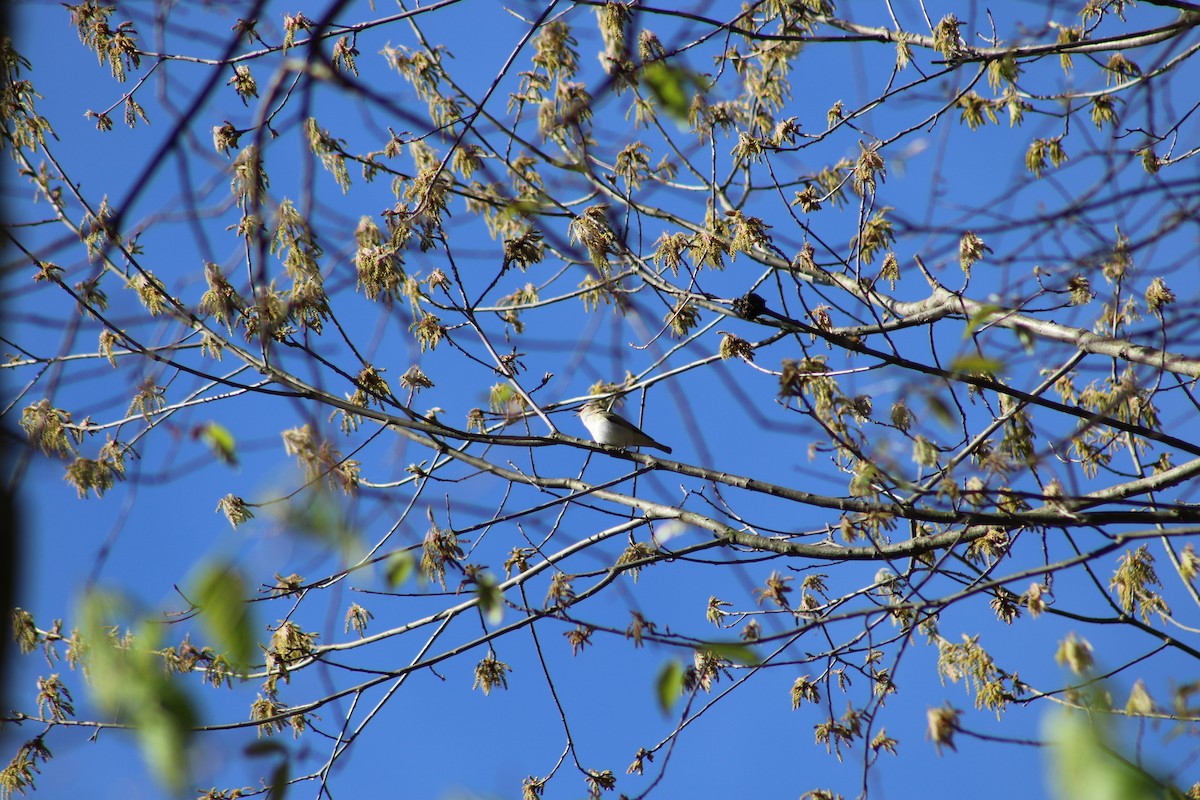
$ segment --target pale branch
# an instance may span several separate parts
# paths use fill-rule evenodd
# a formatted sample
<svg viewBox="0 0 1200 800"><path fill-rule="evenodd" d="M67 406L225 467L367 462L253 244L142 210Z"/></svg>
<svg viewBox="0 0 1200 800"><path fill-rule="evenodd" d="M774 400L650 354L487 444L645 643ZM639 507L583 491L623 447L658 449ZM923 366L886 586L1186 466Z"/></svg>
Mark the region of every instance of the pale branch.
<svg viewBox="0 0 1200 800"><path fill-rule="evenodd" d="M610 453L642 464L806 504L853 513L882 513L929 522L977 527L1063 526L1071 527L1121 523L1182 522L1200 520L1200 506L1194 510L1184 507L1145 511L1104 511L1086 515L1047 509L1009 514L979 511L948 511L907 504L884 504L854 499L819 495L749 478L642 454ZM276 371L272 376L301 396L390 425L414 441L504 479L542 487L592 492L593 487L576 479L533 477L502 467L461 450L448 448L430 435L488 443L521 446L544 446L561 443L607 453L605 447L560 433L548 438L525 436L493 436L460 432L443 425L400 418L383 412L357 406ZM963 534L940 534L945 543L932 546L933 537L877 548L838 548L836 554L823 545L802 545L746 534L705 516L622 494L596 491L595 496L618 502L659 517L675 518L746 545L775 552L826 558L876 559L925 552L958 540ZM1176 484L1200 470L1200 458L1169 472ZM1061 405L1003 386L1005 391L1029 403ZM1138 493L1138 487L1151 484L1158 489L1171 483L1148 477L1146 485L1136 481L1125 497ZM1118 427L1134 427L1100 417L1095 422ZM1139 436L1156 439L1153 431L1137 432ZM968 376L953 376L969 382Z"/></svg>
<svg viewBox="0 0 1200 800"><path fill-rule="evenodd" d="M1195 378L1200 378L1200 359L1133 343L1127 339L1106 336L1081 328L1063 325L1005 309L997 309L994 305L969 299L938 285L927 300L910 303L894 301L882 306L902 319L912 314L919 314L923 321L932 322L944 317L973 318L982 313L988 313L987 325L1026 332L1036 337L1072 345L1080 352L1105 356Z"/></svg>
<svg viewBox="0 0 1200 800"><path fill-rule="evenodd" d="M843 547L824 544L808 545L746 533L704 515L625 494L599 490L580 480L531 476L499 466L461 450L451 450L454 458L508 481L546 488L562 488L585 493L642 511L648 518L675 519L711 532L736 544L777 553L829 560L880 560L912 556L971 541L986 534L988 527L1091 527L1108 524L1144 524L1156 521L1180 523L1200 521L1200 506L1141 511L1114 510L1082 514L1058 511L1048 505L1039 509L1009 514L976 510L948 511L903 504L887 504L815 494L754 479L635 453L610 453L613 457L624 458L662 469L809 505L857 513L884 513L903 518L965 527L956 530L896 543L864 547ZM1200 458L1182 467L1174 477L1185 477L1200 472ZM404 429L406 435L417 436L414 430Z"/></svg>
<svg viewBox="0 0 1200 800"><path fill-rule="evenodd" d="M1024 331L1037 337L1072 345L1082 352L1107 356L1195 378L1200 376L1200 359L1137 344L1125 339L1105 336L1083 329L1039 319L989 303L977 301L935 283L929 296L919 301L899 301L884 294L873 286L866 289L847 276L828 271L810 272L797 265L773 264L776 268L793 270L808 277L815 282L834 285L862 302L876 306L894 316L897 322L907 326L928 325L945 318L970 319L985 311L988 315L986 321L989 326ZM835 331L847 337L872 332L872 327L866 326L861 330L856 327L839 328Z"/></svg>
<svg viewBox="0 0 1200 800"><path fill-rule="evenodd" d="M436 0L427 5L365 22L349 25L334 25L328 22L318 25L319 33L313 36L296 40L288 49L302 49L313 44L350 33L357 33L438 10L462 2L462 0ZM268 46L235 56L229 55L216 59L195 57L172 53L138 50L139 55L149 58L184 62L216 67L233 65L247 60L253 60L284 51L286 47L282 45ZM266 3L260 3L250 10L257 11ZM248 14L248 18L253 19L257 14Z"/></svg>
<svg viewBox="0 0 1200 800"><path fill-rule="evenodd" d="M1103 425L1170 446L1200 456L1200 446L1166 433L1122 421L1102 413L1036 396L988 377L949 370L921 363L867 346L856 339L819 328L787 317L771 310L760 303L761 298L747 301L747 307L759 310L752 318L759 322L764 315L773 321L762 323L819 337L846 350L874 357L885 363L919 373L942 378L950 382L960 382L1008 395L1018 400L1082 419L1087 426ZM713 310L731 314L721 303L696 300Z"/></svg>
<svg viewBox="0 0 1200 800"><path fill-rule="evenodd" d="M872 286L866 288L849 276L824 270L812 272L769 253L757 252L751 256L773 268L798 275L819 284L833 285L867 305L878 307L895 318L891 325L898 328L928 325L945 318L968 319L982 311L989 311L988 325L1026 332L1037 337L1072 345L1082 352L1107 356L1193 377L1200 377L1200 359L1134 343L1126 339L1105 336L1083 329L1038 319L988 303L973 300L935 283L928 298L917 301L901 301L890 297ZM711 297L678 288L665 281L634 252L628 250L623 254L632 260L639 275L662 292L691 300L718 313L729 314L728 309ZM858 336L890 329L885 322L875 325L834 328L833 332L842 342ZM704 228L672 216L668 220L699 234ZM649 212L646 208L638 207L639 212ZM1199 455L1200 450L1188 450Z"/></svg>
<svg viewBox="0 0 1200 800"><path fill-rule="evenodd" d="M973 453L1009 420L1024 410L1025 404L1017 403L1007 412L999 415L985 426L967 444L962 447L944 464L939 466L937 470L920 488L920 494L926 494L936 490L937 483L944 477L948 477L957 465L961 463ZM1029 393L1035 396L1040 396L1054 385L1057 380L1071 371L1084 357L1082 353L1075 353L1061 366L1048 374L1042 382Z"/></svg>
<svg viewBox="0 0 1200 800"><path fill-rule="evenodd" d="M939 63L956 64L992 60L1010 56L1020 59L1030 59L1056 55L1120 51L1150 46L1174 39L1200 24L1200 18L1185 12L1177 21L1147 30L1093 39L1042 45L1003 45L988 47L962 44L953 57ZM842 19L824 18L825 23L871 39L917 45L928 50L937 50L934 37L861 25Z"/></svg>
<svg viewBox="0 0 1200 800"><path fill-rule="evenodd" d="M548 777L526 779L528 797L556 775L583 779L596 797L617 777L588 763L592 720L575 711L559 669L599 638L608 646L652 644L678 697L658 692L673 717L634 758L633 797L661 789L680 736L756 681L801 673L791 699L832 755L847 760L864 797L896 741L883 734L885 702L903 666L906 691L947 678L992 712L1080 687L1027 694L1016 676L1048 659L1045 649L983 651L987 631L1044 614L1041 637L1079 628L1129 635L1153 648L1097 680L1200 657L1166 603L1195 598L1200 447L1184 424L1196 410L1195 312L1165 285L1171 269L1185 273L1190 183L1166 168L1189 156L1194 110L1180 80L1196 55L1200 4L1155 0L1181 17L1093 2L1075 28L1005 9L935 22L918 2L913 34L886 0L866 24L812 11L831 4L754 0L722 21L702 12L596 0L531 6L504 43L490 29L489 74L451 75L481 62L426 35L423 15L459 4L450 0L344 25L345 0L332 0L318 22L287 14L285 45L266 45L250 17L191 42L174 11L154 19L157 54L131 50L146 13L110 30L107 5L72 7L81 40L123 80L141 54L155 59L123 95L170 117L147 150L102 188L121 202L91 203L92 169L66 174L76 136L55 134L24 98L24 58L8 66L16 112L0 136L52 213L5 230L36 270L32 286L18 281L11 375L29 379L4 412L20 415L32 455L76 453L88 435L125 426L146 454L165 440L165 466L138 465L142 485L178 480L180 455L213 459L197 435L215 408L241 428L235 395L265 408L260 433L301 420L283 440L306 474L257 503L228 494L219 507L236 527L261 508L284 509L259 523L322 535L296 544L316 579L233 555L259 593L236 600L282 619L263 662L229 671L218 632L198 628L207 600L155 619L184 642L155 652L178 683L265 679L250 720L229 709L253 686L241 687L204 730L311 731L323 744L294 751L318 768L290 780L329 794L351 748L424 674L457 681L474 653L485 692L503 685L507 660L529 632L513 693L539 690L565 744ZM558 431L588 378L675 402L674 434L696 445L690 464L606 447ZM1009 186L963 177L956 131L995 123L1005 104L1015 127L1027 110L1050 141L1013 129L1004 139ZM797 95L824 42L869 53L864 81L819 87L852 96L823 113ZM23 616L21 645L87 668L85 647L107 647ZM923 267L901 279L897 251L946 260L958 237L964 288L951 292ZM101 729L112 724L63 719L64 696L6 720ZM403 44L384 49L384 81L353 64L398 22ZM181 60L210 70L178 85L184 106L146 92L151 80L175 87ZM1113 302L1066 310L1094 275L1108 279ZM313 115L331 97L363 114L322 129ZM1160 541L1185 589L1158 582L1150 540ZM407 353L416 363L398 396L382 375ZM650 674L629 670L609 677L628 703ZM298 521L320 482L347 493ZM659 576L704 593L658 602ZM413 410L438 367L446 377L421 399L470 413ZM990 235L997 253L971 284L969 269ZM214 113L250 122L213 129L214 156L202 119ZM260 161L222 160L249 133ZM1132 265L1135 250L1166 263L1162 279ZM348 591L387 610L350 603L343 636L335 619ZM187 265L189 243L216 266L201 274ZM1052 320L1090 315L1107 336ZM204 559L214 543L191 537L189 558ZM160 197L172 198L135 223L128 215ZM237 66L236 98L215 88ZM272 71L261 97L248 69ZM61 323L66 329L53 359L43 353ZM123 510L110 536L135 534ZM424 505L431 525L424 539L413 511ZM147 648L138 631L112 644ZM1057 264L1047 272L1021 273L1025 262ZM174 53L180 40L215 57ZM399 585L412 568L433 582ZM320 166L343 192L326 196ZM97 354L78 337L100 332ZM1137 50L1147 69L1118 56ZM254 453L257 472L276 453ZM177 158L181 182L163 177ZM1102 231L1119 221L1116 247ZM916 157L933 140L933 164ZM528 434L536 415L549 435Z"/></svg>
<svg viewBox="0 0 1200 800"><path fill-rule="evenodd" d="M1200 13L1200 6L1178 0L1159 0L1150 4L1177 8L1184 12L1176 22L1143 31L1089 40L1041 45L1021 45L982 47L960 44L960 52L946 63L954 64L973 61L985 61L1012 55L1019 58L1032 58L1071 53L1108 52L1148 46L1170 40L1200 23L1194 14ZM937 50L934 37L902 30L870 26L823 14L805 13L804 19L845 31L853 36L823 36L812 34L775 34L749 30L735 25L745 15L746 11L727 22L676 9L666 9L639 4L640 11L699 22L718 30L725 30L753 40L808 43L839 43L872 42L915 45L928 50ZM599 0L588 0L589 4L600 5Z"/></svg>

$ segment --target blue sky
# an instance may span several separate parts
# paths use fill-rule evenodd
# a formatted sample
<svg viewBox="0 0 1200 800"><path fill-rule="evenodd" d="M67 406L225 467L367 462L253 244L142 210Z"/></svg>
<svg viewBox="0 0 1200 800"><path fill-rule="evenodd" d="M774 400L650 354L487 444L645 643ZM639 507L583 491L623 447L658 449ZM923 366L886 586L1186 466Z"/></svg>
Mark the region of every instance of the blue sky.
<svg viewBox="0 0 1200 800"><path fill-rule="evenodd" d="M200 566L230 560L256 589L294 571L310 580L331 575L378 543L383 550L420 543L429 511L441 527L465 528L540 501L538 492L472 479L468 468L446 471L457 482L415 489L406 468L433 455L367 423L355 436L339 438L325 408L305 401L247 394L187 407L139 440L128 480L101 499L78 500L59 462L34 456L24 473L25 560L20 602L44 628L55 618L74 619L84 590L96 586L126 594L147 612L179 610ZM498 657L513 666L508 689L486 695L470 687L481 647L410 675L333 770L332 791L339 796L518 797L523 777L548 774L565 747L557 695L584 767L615 771L620 792L639 794L648 782L623 773L639 747L651 747L676 726L682 703L665 717L655 702L655 676L681 650L652 644L635 650L619 633L637 609L683 635L730 640L741 625L720 632L704 621L704 605L716 594L747 615L759 614L751 593L771 570L826 573L833 595L871 585L879 564L761 561L709 550L621 577L604 598L579 607L582 620L613 628L573 657L564 637L575 623L549 619L496 643ZM735 670L695 703L712 703L646 773L665 775L656 795L795 797L818 786L885 799L970 793L979 798L1046 797L1044 753L1020 741L1040 738L1048 704L1012 705L1000 725L959 686L936 679L937 650L919 638L887 652L897 685L879 721L900 744L900 756L883 755L866 778L861 744L837 758L812 741L814 725L847 709L842 695L792 711L788 689L828 644L814 629L761 671ZM967 295L1005 305L1038 301L1032 265L1061 283L1075 255L1110 248L1117 223L1141 232L1154 226L1153 199L1130 198L1098 209L1078 226L1005 227L1096 191L1110 197L1139 178L1103 173L1107 150L1132 158L1093 128L1066 142L1074 160L1040 183L1027 179L1021 155L1029 138L1058 135L1061 119L1033 113L1018 137L1003 122L972 133L952 113L894 144L875 205L895 207L900 234L894 247L906 273L893 295L915 301L929 292L911 265L919 254L947 286L959 289L958 237L967 228L984 230L998 266L976 265ZM165 160L145 187L130 186L172 127L171 109L186 109L209 72L195 64L171 63L141 93L152 124L124 127L101 134L83 112L107 107L150 69L150 59L122 86L82 47L58 3L20 4L17 48L32 61L39 110L54 123L53 152L90 201L124 202L125 222L143 229L144 262L187 304L199 302L205 260L245 274L243 244L225 229L238 219L229 196L228 159L211 151L209 129L225 120L248 128L259 108L243 106L223 79L186 128L196 144ZM282 136L268 144L271 193L309 210L326 255L322 267L345 338L330 332L309 345L344 371L356 371L348 340L392 382L418 362L437 385L413 402L460 426L471 408L485 405L495 372L442 350L424 354L409 332L410 309L369 302L353 289L354 227L395 203L385 179L343 193L298 142L303 117L311 113L353 152L379 149L389 126L403 134L413 127L376 102L351 102L325 86L297 95L273 123ZM641 424L682 460L815 492L844 496L848 477L806 449L821 434L813 421L777 403L778 378L734 361L695 368L651 388ZM493 342L522 351L529 387L550 372L539 401L580 399L594 381L668 373L715 351L721 330L759 339L764 330L730 317L681 349L659 331L669 307L647 290L634 297L630 313L585 315L577 299L531 316L528 334L514 335L489 317ZM56 404L107 423L125 416L131 387L150 376L166 386L168 403L221 392L202 379L125 356L114 371L103 359L5 376L5 401L21 408L53 389ZM272 515L305 481L280 445L280 430L306 423L323 430L365 466L359 499L331 501L353 535L343 550ZM376 616L369 633L387 630L448 604L447 595L413 581L387 596L380 569L367 569L304 602L265 598L253 605L258 630L289 615L328 643L352 641L342 624L347 604L359 601ZM60 729L47 739L54 756L36 782L41 796L66 796L87 783L94 798L162 798L127 734ZM812 46L801 57L789 109L809 132L824 130L826 109L840 98L854 109L882 92L892 47ZM1065 679L1054 650L1075 622L1046 617L1005 627L978 597L944 613L939 632L952 642L970 634L1034 687L1058 687ZM474 2L428 15L423 31L452 49L451 72L474 98L484 92L527 27L498 4ZM69 298L27 280L33 269L23 262L5 273L7 336L40 356L95 350L98 323L79 319ZM764 527L819 535L837 516L712 486L671 472L641 477L638 495L710 508L730 501ZM541 516L472 533L473 554L499 576L510 548L543 539L556 549L621 522L621 511L575 503L565 517ZM912 127L935 109L946 84L932 83L860 117L859 128L777 162L787 182L858 151L856 141ZM281 695L298 703L409 663L428 639L426 629L329 656L332 664L299 674ZM201 737L194 770L197 787L254 785L266 767L241 755L257 738L252 728ZM303 738L280 735L298 774L319 766L347 715L358 726L390 683L321 708ZM377 53L387 44L414 46L412 31L396 22L366 31L358 38L360 83L401 109L424 107ZM844 391L874 395L878 412L905 397L927 430L940 432L928 399L937 389L892 369L845 375ZM629 463L558 446L493 457L501 463L600 482L623 475ZM213 55L246 4L216 14L184 3L173 9L167 49ZM480 291L494 275L498 249L458 202L449 226L465 283ZM109 315L150 347L177 344L184 335L175 323L146 319L135 295L112 284ZM1171 683L1194 679L1194 663L1168 654L1111 681L1115 702L1122 706L1135 676L1164 701ZM964 711L963 728L1015 740L1008 745L959 735L956 752L938 753L925 736L925 709L947 703ZM1069 351L1047 348L1030 355L1005 331L986 339L1026 389ZM243 721L259 687L254 681L231 690L189 686L209 724ZM97 716L77 673L33 655L20 660L12 703L27 711L37 675L69 673L81 719ZM95 269L59 226L43 225L26 235L75 282ZM1193 240L1184 232L1137 253L1151 274L1174 276L1182 297ZM549 296L573 290L585 271L550 259L526 273L510 272L495 297L533 281ZM1154 650L1154 644L1127 631L1095 629L1099 672ZM744 257L699 279L716 298L739 296L762 270ZM351 387L305 353L279 347L276 362L341 397ZM1070 5L1017 3L996 11L1000 27L1073 19ZM810 234L844 249L858 221L850 206L812 216ZM792 255L806 236L765 192L760 202L780 248ZM598 81L593 11L571 10L588 85ZM607 96L596 106L596 136L630 137L622 98ZM197 434L215 420L237 438L238 466L217 462ZM628 544L621 535L569 561L578 576L607 567ZM229 492L261 504L256 519L235 530L213 508ZM47 205L31 205L31 188L8 182L5 199L19 222L46 221ZM264 36L274 42L284 12L320 16L320 6L270 4L259 16ZM434 641L448 651L479 636L482 621L463 615ZM1194 410L1181 400L1160 408L1168 430L1194 437ZM703 193L660 189L663 205L699 219ZM669 42L684 42L702 29L647 15L643 21ZM937 331L939 356L972 351L961 324ZM1064 605L1095 590L1082 574L1067 574L1055 586ZM545 796L582 796L583 781L568 765ZM923 330L894 335L901 352L928 358L930 344ZM423 275L446 264L441 251L410 252L407 268ZM704 532L657 527L673 547L702 543ZM240 364L201 359L191 338L186 361L231 376ZM1022 88L1050 90L1055 64L1031 69ZM1093 308L1055 310L1055 322L1089 326ZM663 224L649 221L630 236L648 254ZM811 308L830 298L820 287L806 286L789 296ZM349 2L345 18L380 18L393 10ZM694 70L712 70L711 50L699 45L685 56ZM910 452L880 440L879 455L911 467ZM1020 563L1037 564L1042 547L1026 532ZM582 437L583 427L565 410L553 417L563 432ZM36 728L0 730L5 754ZM770 369L799 352L780 345L759 361ZM897 634L890 622L873 618L868 635L881 641ZM975 424L992 413L963 394L966 418ZM1160 572L1171 600L1188 601L1164 563ZM253 64L264 96L277 60ZM513 79L503 83L487 110L501 115ZM868 695L864 678L850 671L855 704ZM1137 23L1148 27L1172 16L1152 8ZM451 333L472 353L483 354L465 329ZM695 13L722 16L729 4L707 3ZM156 42L149 19L138 24L142 42ZM1189 747L1186 736L1164 751L1173 759ZM567 242L565 217L546 239ZM1196 77L1191 64L1179 68L1178 87ZM1064 422L1040 421L1043 442ZM909 26L918 19L909 3L897 5ZM317 794L312 783L293 787L291 797ZM1071 546L1053 539L1046 547L1060 558ZM262 377L246 370L232 379L251 384ZM983 14L958 10L978 30ZM1149 730L1145 740L1162 747L1162 730ZM1171 496L1195 502L1194 487ZM143 427L131 418L122 440ZM763 615L768 633L785 626ZM721 159L734 142L717 140Z"/></svg>

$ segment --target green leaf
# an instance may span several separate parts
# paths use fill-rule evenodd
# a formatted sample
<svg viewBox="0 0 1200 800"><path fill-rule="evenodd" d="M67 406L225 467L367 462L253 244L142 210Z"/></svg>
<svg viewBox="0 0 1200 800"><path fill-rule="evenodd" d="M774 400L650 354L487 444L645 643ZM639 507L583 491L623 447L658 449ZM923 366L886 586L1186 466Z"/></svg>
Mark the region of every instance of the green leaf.
<svg viewBox="0 0 1200 800"><path fill-rule="evenodd" d="M1032 355L1035 351L1035 347L1036 341L1034 336L1026 328L1018 326L1014 330L1023 348L1027 354Z"/></svg>
<svg viewBox="0 0 1200 800"><path fill-rule="evenodd" d="M492 411L499 413L505 412L516 397L516 393L508 383L498 383L491 387L489 395L489 405Z"/></svg>
<svg viewBox="0 0 1200 800"><path fill-rule="evenodd" d="M247 746L244 750L245 755L254 758L265 758L278 755L279 760L275 767L270 774L268 782L270 800L284 800L290 775L290 764L288 751L283 745L274 741L258 741Z"/></svg>
<svg viewBox="0 0 1200 800"><path fill-rule="evenodd" d="M223 463L232 466L237 466L236 441L228 429L218 423L210 421L199 431L199 437L214 453Z"/></svg>
<svg viewBox="0 0 1200 800"><path fill-rule="evenodd" d="M486 621L492 625L497 625L502 621L504 610L503 596L495 579L490 574L482 574L477 580L476 592L481 609L484 613Z"/></svg>
<svg viewBox="0 0 1200 800"><path fill-rule="evenodd" d="M389 589L395 589L405 583L415 570L415 559L409 551L399 551L390 555L384 563L384 577Z"/></svg>
<svg viewBox="0 0 1200 800"><path fill-rule="evenodd" d="M955 420L950 408L938 395L930 394L925 398L930 411L935 418L944 425L948 427L953 427Z"/></svg>
<svg viewBox="0 0 1200 800"><path fill-rule="evenodd" d="M964 338L968 337L1003 310L1000 306L992 305L983 305L970 316L967 323L967 327L964 333Z"/></svg>
<svg viewBox="0 0 1200 800"><path fill-rule="evenodd" d="M730 661L741 665L754 666L761 664L761 660L752 647L740 642L714 642L704 644L702 648Z"/></svg>
<svg viewBox="0 0 1200 800"><path fill-rule="evenodd" d="M965 374L980 374L999 375L1003 373L1005 368L1003 361L972 354L957 357L950 365L950 370L956 373Z"/></svg>
<svg viewBox="0 0 1200 800"><path fill-rule="evenodd" d="M1183 794L1114 751L1100 715L1090 720L1085 714L1064 711L1049 716L1044 725L1046 736L1058 746L1050 747L1051 765L1049 769L1053 795L1060 800L1159 800L1170 797L1184 798Z"/></svg>
<svg viewBox="0 0 1200 800"><path fill-rule="evenodd" d="M659 707L666 715L671 709L681 696L683 690L685 673L682 663L676 659L671 659L660 669L655 683L656 695Z"/></svg>
<svg viewBox="0 0 1200 800"><path fill-rule="evenodd" d="M262 758L277 754L281 757L286 758L287 754L286 748L277 741L268 739L269 740L258 740L247 745L243 750L244 754L248 757L257 758Z"/></svg>
<svg viewBox="0 0 1200 800"><path fill-rule="evenodd" d="M238 668L244 668L249 666L255 654L255 637L246 597L246 584L241 574L230 563L207 565L196 580L193 596L200 607L202 622L218 650L226 653L231 663Z"/></svg>
<svg viewBox="0 0 1200 800"><path fill-rule="evenodd" d="M80 612L84 640L87 644L90 682L97 702L108 713L126 720L135 728L143 756L158 781L173 792L181 792L189 783L189 745L192 732L198 723L193 703L173 676L167 673L157 652L162 625L141 620L136 637L123 636L121 632L135 613L126 599L113 593L93 591L83 595Z"/></svg>
<svg viewBox="0 0 1200 800"><path fill-rule="evenodd" d="M144 755L152 771L164 785L178 792L189 784L188 754L191 735L198 720L190 697L155 664L153 668L160 673L156 679L144 672L131 677L145 688L154 690L140 694L136 701L142 705L132 716L137 726L137 736Z"/></svg>
<svg viewBox="0 0 1200 800"><path fill-rule="evenodd" d="M273 800L284 800L290 777L290 764L288 760L284 758L271 773L269 782L270 790L269 797Z"/></svg>
<svg viewBox="0 0 1200 800"><path fill-rule="evenodd" d="M313 538L320 544L334 547L347 561L354 562L361 554L360 538L349 520L350 514L348 507L327 491L319 490L308 494L302 502L288 503L277 512L277 519L287 528L299 534Z"/></svg>
<svg viewBox="0 0 1200 800"><path fill-rule="evenodd" d="M660 62L645 65L642 76L650 91L670 116L680 122L687 120L692 97L694 93L705 89L704 80L690 70Z"/></svg>

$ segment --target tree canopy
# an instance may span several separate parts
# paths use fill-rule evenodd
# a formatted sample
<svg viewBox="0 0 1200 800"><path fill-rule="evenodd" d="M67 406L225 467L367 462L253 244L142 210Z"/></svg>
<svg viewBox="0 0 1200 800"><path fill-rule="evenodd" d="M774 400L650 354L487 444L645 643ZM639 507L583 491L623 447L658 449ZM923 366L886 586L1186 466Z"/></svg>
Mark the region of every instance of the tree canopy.
<svg viewBox="0 0 1200 800"><path fill-rule="evenodd" d="M88 749L136 746L164 791L209 799L467 790L521 797L758 794L815 798L901 796L913 785L1005 798L1047 769L1062 797L1200 796L1193 751L1200 706L1196 533L1200 533L1200 283L1197 279L1200 5L1164 0L970 4L907 0L753 0L741 4L624 2L152 3L85 1L25 8L0 49L5 168L3 421L15 449L4 478L33 510L12 621L22 681L5 708L0 798L39 788L75 760L102 776ZM597 445L575 413L597 398L672 452ZM1000 776L978 787L980 757Z"/></svg>

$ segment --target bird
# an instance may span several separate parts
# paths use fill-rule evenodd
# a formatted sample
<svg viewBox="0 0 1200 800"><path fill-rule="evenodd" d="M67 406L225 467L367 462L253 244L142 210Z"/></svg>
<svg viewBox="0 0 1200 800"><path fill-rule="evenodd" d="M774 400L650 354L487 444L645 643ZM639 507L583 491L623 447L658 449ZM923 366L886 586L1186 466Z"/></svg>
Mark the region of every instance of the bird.
<svg viewBox="0 0 1200 800"><path fill-rule="evenodd" d="M601 401L589 401L578 412L582 422L589 432L593 440L602 445L625 448L642 446L656 448L670 454L673 449L654 440L634 425L617 414L607 409Z"/></svg>

